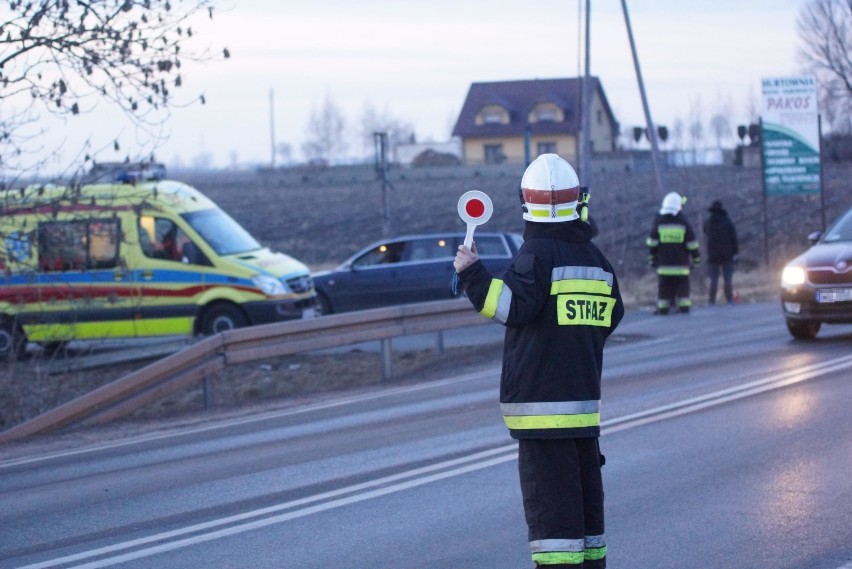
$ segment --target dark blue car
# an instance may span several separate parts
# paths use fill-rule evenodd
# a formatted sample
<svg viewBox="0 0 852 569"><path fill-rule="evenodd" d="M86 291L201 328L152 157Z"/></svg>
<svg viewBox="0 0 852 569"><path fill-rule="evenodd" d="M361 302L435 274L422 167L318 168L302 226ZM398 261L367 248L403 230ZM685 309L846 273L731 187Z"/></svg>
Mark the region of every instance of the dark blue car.
<svg viewBox="0 0 852 569"><path fill-rule="evenodd" d="M318 299L318 308L321 315L387 306L453 298L452 282L454 273L453 260L459 245L464 241L465 232L400 236L379 241L358 252L334 270L315 273L313 277ZM476 232L474 238L479 256L492 273L499 275L506 269L522 243L521 235L513 233Z"/></svg>

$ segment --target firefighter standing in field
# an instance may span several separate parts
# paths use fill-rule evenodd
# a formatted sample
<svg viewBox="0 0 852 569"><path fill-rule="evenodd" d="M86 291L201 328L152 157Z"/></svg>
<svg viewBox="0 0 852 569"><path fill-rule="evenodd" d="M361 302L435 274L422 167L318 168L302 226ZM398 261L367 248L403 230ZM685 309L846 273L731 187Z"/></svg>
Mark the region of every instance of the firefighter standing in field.
<svg viewBox="0 0 852 569"><path fill-rule="evenodd" d="M599 449L602 354L605 341L625 314L618 283L610 263L591 241L592 234L576 174L570 165L555 154L543 154L530 164L523 176L520 189L525 222L524 243L503 276L494 277L478 259L475 247L460 246L453 264L473 306L485 316L506 325L500 397L502 415L512 437L518 440L520 481L533 561L540 567L600 569L607 565L601 468L604 461Z"/></svg>
<svg viewBox="0 0 852 569"><path fill-rule="evenodd" d="M679 312L688 313L691 307L689 274L691 267L700 265L699 244L690 225L681 211L685 200L677 192L670 192L663 199L661 208L655 218L646 244L649 249L649 262L655 269L658 276L658 296L656 314L668 314L672 307L676 307Z"/></svg>

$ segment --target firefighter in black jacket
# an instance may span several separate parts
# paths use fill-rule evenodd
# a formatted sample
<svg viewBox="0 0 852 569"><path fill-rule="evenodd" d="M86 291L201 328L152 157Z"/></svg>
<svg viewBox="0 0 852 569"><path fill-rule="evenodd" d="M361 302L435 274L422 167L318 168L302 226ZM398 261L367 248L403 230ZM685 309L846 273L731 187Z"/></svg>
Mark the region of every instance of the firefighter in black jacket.
<svg viewBox="0 0 852 569"><path fill-rule="evenodd" d="M688 313L691 307L689 274L691 266L698 266L701 261L699 253L699 244L691 227L681 210L685 201L677 192L670 192L664 197L660 211L655 217L652 228L646 242L649 252L649 262L655 269L658 276L658 287L657 314L667 314L672 306L676 306L679 312Z"/></svg>
<svg viewBox="0 0 852 569"><path fill-rule="evenodd" d="M511 436L519 441L519 474L533 560L539 566L601 569L607 565L601 470L603 459L599 449L602 354L605 341L625 314L618 283L610 263L590 240L593 234L584 210L587 195L581 196L577 176L570 165L555 154L543 154L529 165L520 184L525 223L524 244L503 276L492 276L478 259L475 248L459 247L454 266L473 306L485 316L506 325L500 396L502 414Z"/></svg>

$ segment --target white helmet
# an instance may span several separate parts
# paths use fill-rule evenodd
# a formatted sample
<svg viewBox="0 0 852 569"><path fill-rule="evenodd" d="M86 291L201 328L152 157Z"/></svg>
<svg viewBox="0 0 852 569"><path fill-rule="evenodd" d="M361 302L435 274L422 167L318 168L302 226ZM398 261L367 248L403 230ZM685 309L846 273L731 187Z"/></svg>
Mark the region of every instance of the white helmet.
<svg viewBox="0 0 852 569"><path fill-rule="evenodd" d="M664 198L662 202L661 208L659 211L660 214L670 214L675 215L680 211L685 201L678 192L669 192Z"/></svg>
<svg viewBox="0 0 852 569"><path fill-rule="evenodd" d="M559 222L578 219L578 199L580 190L578 177L570 164L555 154L542 154L527 167L521 182L521 197L523 204L523 218L528 221L537 222Z"/></svg>

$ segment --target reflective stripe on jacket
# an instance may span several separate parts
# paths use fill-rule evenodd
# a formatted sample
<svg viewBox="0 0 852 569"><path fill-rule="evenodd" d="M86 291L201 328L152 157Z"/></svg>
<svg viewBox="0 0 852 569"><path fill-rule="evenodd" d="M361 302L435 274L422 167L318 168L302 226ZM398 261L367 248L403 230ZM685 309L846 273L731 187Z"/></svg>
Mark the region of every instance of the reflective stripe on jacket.
<svg viewBox="0 0 852 569"><path fill-rule="evenodd" d="M491 275L480 261L460 272L459 278L475 308L484 315L506 326L500 401L505 423L514 438L593 437L600 433L600 382L604 342L621 320L624 310L616 277L608 261L591 241L591 230L587 222L575 221L550 224L527 222L524 243L507 271L498 277Z"/></svg>

